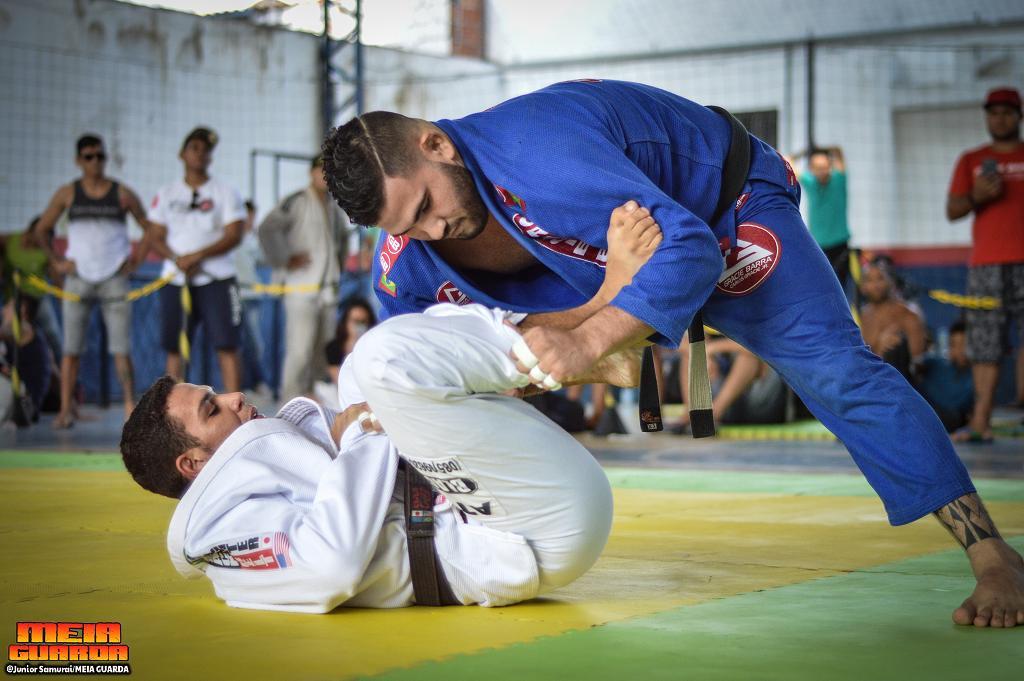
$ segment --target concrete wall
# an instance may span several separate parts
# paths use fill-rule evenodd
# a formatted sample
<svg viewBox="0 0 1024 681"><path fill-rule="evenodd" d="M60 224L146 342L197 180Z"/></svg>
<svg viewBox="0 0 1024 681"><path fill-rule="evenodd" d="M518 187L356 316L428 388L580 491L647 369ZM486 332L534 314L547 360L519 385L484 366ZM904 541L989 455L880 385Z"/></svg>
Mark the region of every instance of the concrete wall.
<svg viewBox="0 0 1024 681"><path fill-rule="evenodd" d="M584 58L607 58L622 55L670 53L674 51L714 49L762 44L768 42L803 41L810 37L825 39L854 34L903 33L920 29L945 26L988 26L1024 19L1024 6L1017 0L805 0L733 0L729 2L699 0L488 0L486 10L488 26L487 53L489 60L505 65Z"/></svg>
<svg viewBox="0 0 1024 681"><path fill-rule="evenodd" d="M177 154L185 134L198 123L212 126L221 136L211 171L249 195L250 149L258 148L312 155L319 145L315 38L308 35L254 26L242 21L199 17L176 12L141 8L107 0L0 0L0 80L5 94L0 100L0 120L5 121L0 143L0 231L20 230L28 219L42 211L55 188L77 176L74 142L84 132L97 132L105 139L109 151L108 174L126 181L147 202L159 186L183 173ZM269 166L262 169L256 200L266 209L271 197ZM303 184L307 167L298 164L282 168L284 185Z"/></svg>
<svg viewBox="0 0 1024 681"><path fill-rule="evenodd" d="M711 3L682 0L548 2L488 0L488 62L460 57L438 57L373 47L366 48L366 107L396 110L428 119L461 116L559 80L583 77L616 78L648 82L702 102L719 104L735 111L777 110L779 149L790 153L807 146L807 36L816 36L814 129L817 143L843 145L849 165L854 242L864 247L962 245L970 240L967 224L948 225L941 213L949 174L959 151L986 140L978 103L988 88L1003 84L1024 85L1024 11L1019 2L996 0L966 4L958 2L805 0ZM0 99L0 112L9 133L0 138L0 230L16 230L41 209L56 186L75 176L73 141L85 130L103 134L112 153L109 172L128 181L147 200L158 185L181 173L176 154L183 135L196 123L210 124L222 134L213 171L255 196L262 214L276 196L305 182L305 164L296 160L277 163L264 155L251 162L252 149L310 155L320 143L317 37L239 22L142 8L106 0L0 0L0 79L10 96ZM351 70L352 48L339 51L337 63ZM339 82L336 101L344 101L352 90ZM836 41L838 36L872 32L876 36Z"/></svg>

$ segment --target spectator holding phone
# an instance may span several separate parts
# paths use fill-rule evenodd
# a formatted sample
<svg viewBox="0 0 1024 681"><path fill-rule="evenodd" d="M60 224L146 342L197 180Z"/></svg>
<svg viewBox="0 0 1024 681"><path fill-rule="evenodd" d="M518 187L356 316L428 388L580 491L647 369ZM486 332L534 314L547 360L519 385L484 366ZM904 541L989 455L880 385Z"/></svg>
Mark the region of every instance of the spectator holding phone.
<svg viewBox="0 0 1024 681"><path fill-rule="evenodd" d="M953 174L946 207L947 217L952 221L973 213L973 248L968 270L967 292L969 296L995 297L1001 305L993 310L967 308L967 353L972 365L975 394L974 410L968 426L953 435L957 441L991 442L991 417L999 374L999 363L1007 349L1008 325L1016 321L1019 331L1024 332L1024 144L1020 143L1021 99L1017 89L1001 88L988 93L984 106L991 143L966 152L960 157ZM1017 353L1016 378L1018 402L1024 402L1024 347Z"/></svg>

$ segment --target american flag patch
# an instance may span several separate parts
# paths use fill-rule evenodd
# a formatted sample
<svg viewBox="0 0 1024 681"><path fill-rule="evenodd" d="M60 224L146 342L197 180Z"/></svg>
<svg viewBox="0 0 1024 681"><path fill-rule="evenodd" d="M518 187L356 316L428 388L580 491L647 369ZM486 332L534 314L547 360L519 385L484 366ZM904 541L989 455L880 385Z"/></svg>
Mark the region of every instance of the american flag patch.
<svg viewBox="0 0 1024 681"><path fill-rule="evenodd" d="M285 568L294 565L290 555L290 540L285 532L275 532L242 538L234 541L218 545L210 549L206 555L198 558L187 558L191 562L204 562L214 567L249 570L265 570Z"/></svg>
<svg viewBox="0 0 1024 681"><path fill-rule="evenodd" d="M290 543L287 534L283 532L275 532L273 536L273 550L279 566L283 568L293 565L290 559Z"/></svg>

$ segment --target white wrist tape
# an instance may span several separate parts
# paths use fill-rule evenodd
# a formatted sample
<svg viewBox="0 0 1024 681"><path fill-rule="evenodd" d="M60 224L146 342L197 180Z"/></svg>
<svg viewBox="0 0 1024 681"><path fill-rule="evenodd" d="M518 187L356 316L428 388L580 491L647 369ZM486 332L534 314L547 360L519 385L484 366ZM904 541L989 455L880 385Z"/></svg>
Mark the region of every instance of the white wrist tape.
<svg viewBox="0 0 1024 681"><path fill-rule="evenodd" d="M550 390L558 390L562 387L561 383L552 378L553 377L549 374L544 377L542 386Z"/></svg>

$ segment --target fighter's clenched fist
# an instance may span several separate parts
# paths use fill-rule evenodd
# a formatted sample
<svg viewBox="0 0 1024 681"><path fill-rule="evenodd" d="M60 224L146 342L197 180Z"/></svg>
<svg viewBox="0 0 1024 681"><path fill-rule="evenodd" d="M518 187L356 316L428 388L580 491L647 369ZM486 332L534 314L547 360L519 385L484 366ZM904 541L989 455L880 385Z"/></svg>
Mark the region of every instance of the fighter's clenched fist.
<svg viewBox="0 0 1024 681"><path fill-rule="evenodd" d="M523 330L523 340L514 346L512 354L520 371L530 375L532 383L540 388L554 390L571 380L578 382L601 360L602 351L599 346L587 342L587 337L577 331L545 326L537 326ZM662 231L648 210L631 200L612 211L607 235L608 255L604 281L595 299L605 305L613 299L621 289L631 283L633 277L653 254L662 241ZM629 353L616 364L639 361L638 353ZM639 375L616 365L613 372L618 376ZM589 376L591 380L602 382L599 376Z"/></svg>

